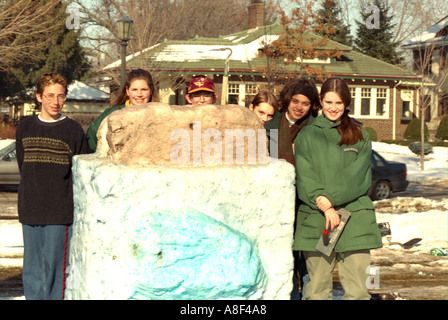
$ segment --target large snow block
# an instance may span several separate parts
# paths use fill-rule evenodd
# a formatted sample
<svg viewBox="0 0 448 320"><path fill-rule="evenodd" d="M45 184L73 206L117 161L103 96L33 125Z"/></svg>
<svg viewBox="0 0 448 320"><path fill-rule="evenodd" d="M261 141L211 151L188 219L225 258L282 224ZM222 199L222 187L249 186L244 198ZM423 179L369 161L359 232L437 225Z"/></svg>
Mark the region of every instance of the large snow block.
<svg viewBox="0 0 448 320"><path fill-rule="evenodd" d="M99 158L93 154L73 157L73 166L75 216L70 251L70 270L66 293L66 299L289 299L292 288L293 261L292 250L294 222L295 176L294 167L281 159L265 165L201 166L171 166L117 164L106 158Z"/></svg>

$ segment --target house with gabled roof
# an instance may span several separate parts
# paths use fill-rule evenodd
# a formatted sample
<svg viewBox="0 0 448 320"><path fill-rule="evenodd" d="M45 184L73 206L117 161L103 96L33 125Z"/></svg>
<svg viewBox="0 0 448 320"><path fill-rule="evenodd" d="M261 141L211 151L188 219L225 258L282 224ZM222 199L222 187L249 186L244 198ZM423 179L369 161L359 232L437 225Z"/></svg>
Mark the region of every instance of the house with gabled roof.
<svg viewBox="0 0 448 320"><path fill-rule="evenodd" d="M445 17L432 26L427 30L409 40L403 47L403 48L412 52L413 62L413 70L423 78L422 87L422 94L424 98L421 102L428 107L424 106L425 120L428 124L429 131L436 131L440 120L448 111L448 84L447 80L448 66L447 51L448 53L448 16Z"/></svg>
<svg viewBox="0 0 448 320"><path fill-rule="evenodd" d="M282 24L264 25L259 9L261 4L256 0L249 8L250 29L216 38L196 37L189 40L166 40L156 45L127 57L127 69L144 68L150 70L158 84L161 101L171 104L187 104L184 97L189 80L196 75L206 75L214 80L219 97L217 104L224 96L223 103L248 106L251 100L259 90L269 88L277 94L288 80L298 77L307 77L300 69L300 63L276 63L274 72L268 73L267 70L272 70L273 62L259 54L268 45L278 38L283 31ZM412 118L418 114L417 103L419 82L421 78L412 71L376 59L356 51L351 47L329 40L325 48L337 48L343 52L340 59L331 58L303 60L308 65L321 68L331 75L343 78L348 82L352 95L351 115L366 126L375 128L379 140L389 140L402 139L404 131ZM120 60L104 68L113 71L120 71ZM318 89L322 82L314 79ZM273 81L275 86L269 86Z"/></svg>

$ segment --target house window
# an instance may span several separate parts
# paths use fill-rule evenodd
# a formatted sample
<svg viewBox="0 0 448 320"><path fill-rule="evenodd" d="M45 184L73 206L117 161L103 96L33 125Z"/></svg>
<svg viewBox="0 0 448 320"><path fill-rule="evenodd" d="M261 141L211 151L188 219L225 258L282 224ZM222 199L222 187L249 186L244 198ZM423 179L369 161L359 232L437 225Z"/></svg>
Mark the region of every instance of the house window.
<svg viewBox="0 0 448 320"><path fill-rule="evenodd" d="M448 105L448 98L445 93L441 93L440 95L439 93L439 103L440 105L439 110L439 114L437 115L441 116L446 115L448 112L447 113Z"/></svg>
<svg viewBox="0 0 448 320"><path fill-rule="evenodd" d="M229 84L228 87L228 104L238 104L239 100L239 95L240 91L239 84Z"/></svg>
<svg viewBox="0 0 448 320"><path fill-rule="evenodd" d="M413 105L413 98L412 91L401 91L402 109L402 119L405 120L410 120L412 119Z"/></svg>
<svg viewBox="0 0 448 320"><path fill-rule="evenodd" d="M440 50L440 56L439 69L439 73L447 69L447 47L442 47Z"/></svg>
<svg viewBox="0 0 448 320"><path fill-rule="evenodd" d="M227 98L228 104L235 104L248 107L255 96L258 92L259 88L256 84L252 84L242 83L232 82L234 83L229 83L228 88L228 96Z"/></svg>
<svg viewBox="0 0 448 320"><path fill-rule="evenodd" d="M256 95L258 91L257 86L253 84L247 84L245 87L245 98L244 103L246 107L249 107L250 104Z"/></svg>
<svg viewBox="0 0 448 320"><path fill-rule="evenodd" d="M428 49L423 48L425 49L421 49L415 50L413 52L413 70L418 74L428 75L432 74L432 58L433 50Z"/></svg>
<svg viewBox="0 0 448 320"><path fill-rule="evenodd" d="M402 118L405 119L410 119L411 111L411 102L409 101L402 101Z"/></svg>
<svg viewBox="0 0 448 320"><path fill-rule="evenodd" d="M348 88L350 89L351 99L349 115L353 115L355 114L355 110L356 92L356 88L352 87Z"/></svg>
<svg viewBox="0 0 448 320"><path fill-rule="evenodd" d="M371 89L369 88L362 88L361 91L361 113L359 113L363 116L366 116L370 115L371 94Z"/></svg>
<svg viewBox="0 0 448 320"><path fill-rule="evenodd" d="M376 102L377 107L376 110L376 115L379 116L383 116L386 112L387 93L387 89L383 88L379 88L377 89Z"/></svg>
<svg viewBox="0 0 448 320"><path fill-rule="evenodd" d="M371 88L373 87L351 87L350 91L352 99L350 115L360 118L388 118L389 114L389 88L385 87Z"/></svg>

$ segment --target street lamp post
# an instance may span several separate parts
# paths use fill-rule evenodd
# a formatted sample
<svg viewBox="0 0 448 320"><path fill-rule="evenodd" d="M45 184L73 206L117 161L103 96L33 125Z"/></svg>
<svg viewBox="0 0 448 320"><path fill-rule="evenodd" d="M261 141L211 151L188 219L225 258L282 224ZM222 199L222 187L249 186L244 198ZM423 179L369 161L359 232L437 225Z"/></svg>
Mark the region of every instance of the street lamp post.
<svg viewBox="0 0 448 320"><path fill-rule="evenodd" d="M125 84L126 74L126 51L127 43L131 38L133 20L126 16L117 21L118 27L118 37L120 41L121 39L121 60L122 58L121 67L121 89L123 88Z"/></svg>

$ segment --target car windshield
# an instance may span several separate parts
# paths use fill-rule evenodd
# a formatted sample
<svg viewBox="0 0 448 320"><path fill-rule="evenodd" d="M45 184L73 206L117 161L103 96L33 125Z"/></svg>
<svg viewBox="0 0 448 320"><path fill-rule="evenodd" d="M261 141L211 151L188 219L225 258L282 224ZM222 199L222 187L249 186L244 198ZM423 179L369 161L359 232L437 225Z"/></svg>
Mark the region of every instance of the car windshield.
<svg viewBox="0 0 448 320"><path fill-rule="evenodd" d="M1 158L7 153L10 151L11 151L11 147L14 143L14 140L0 140L0 158Z"/></svg>

